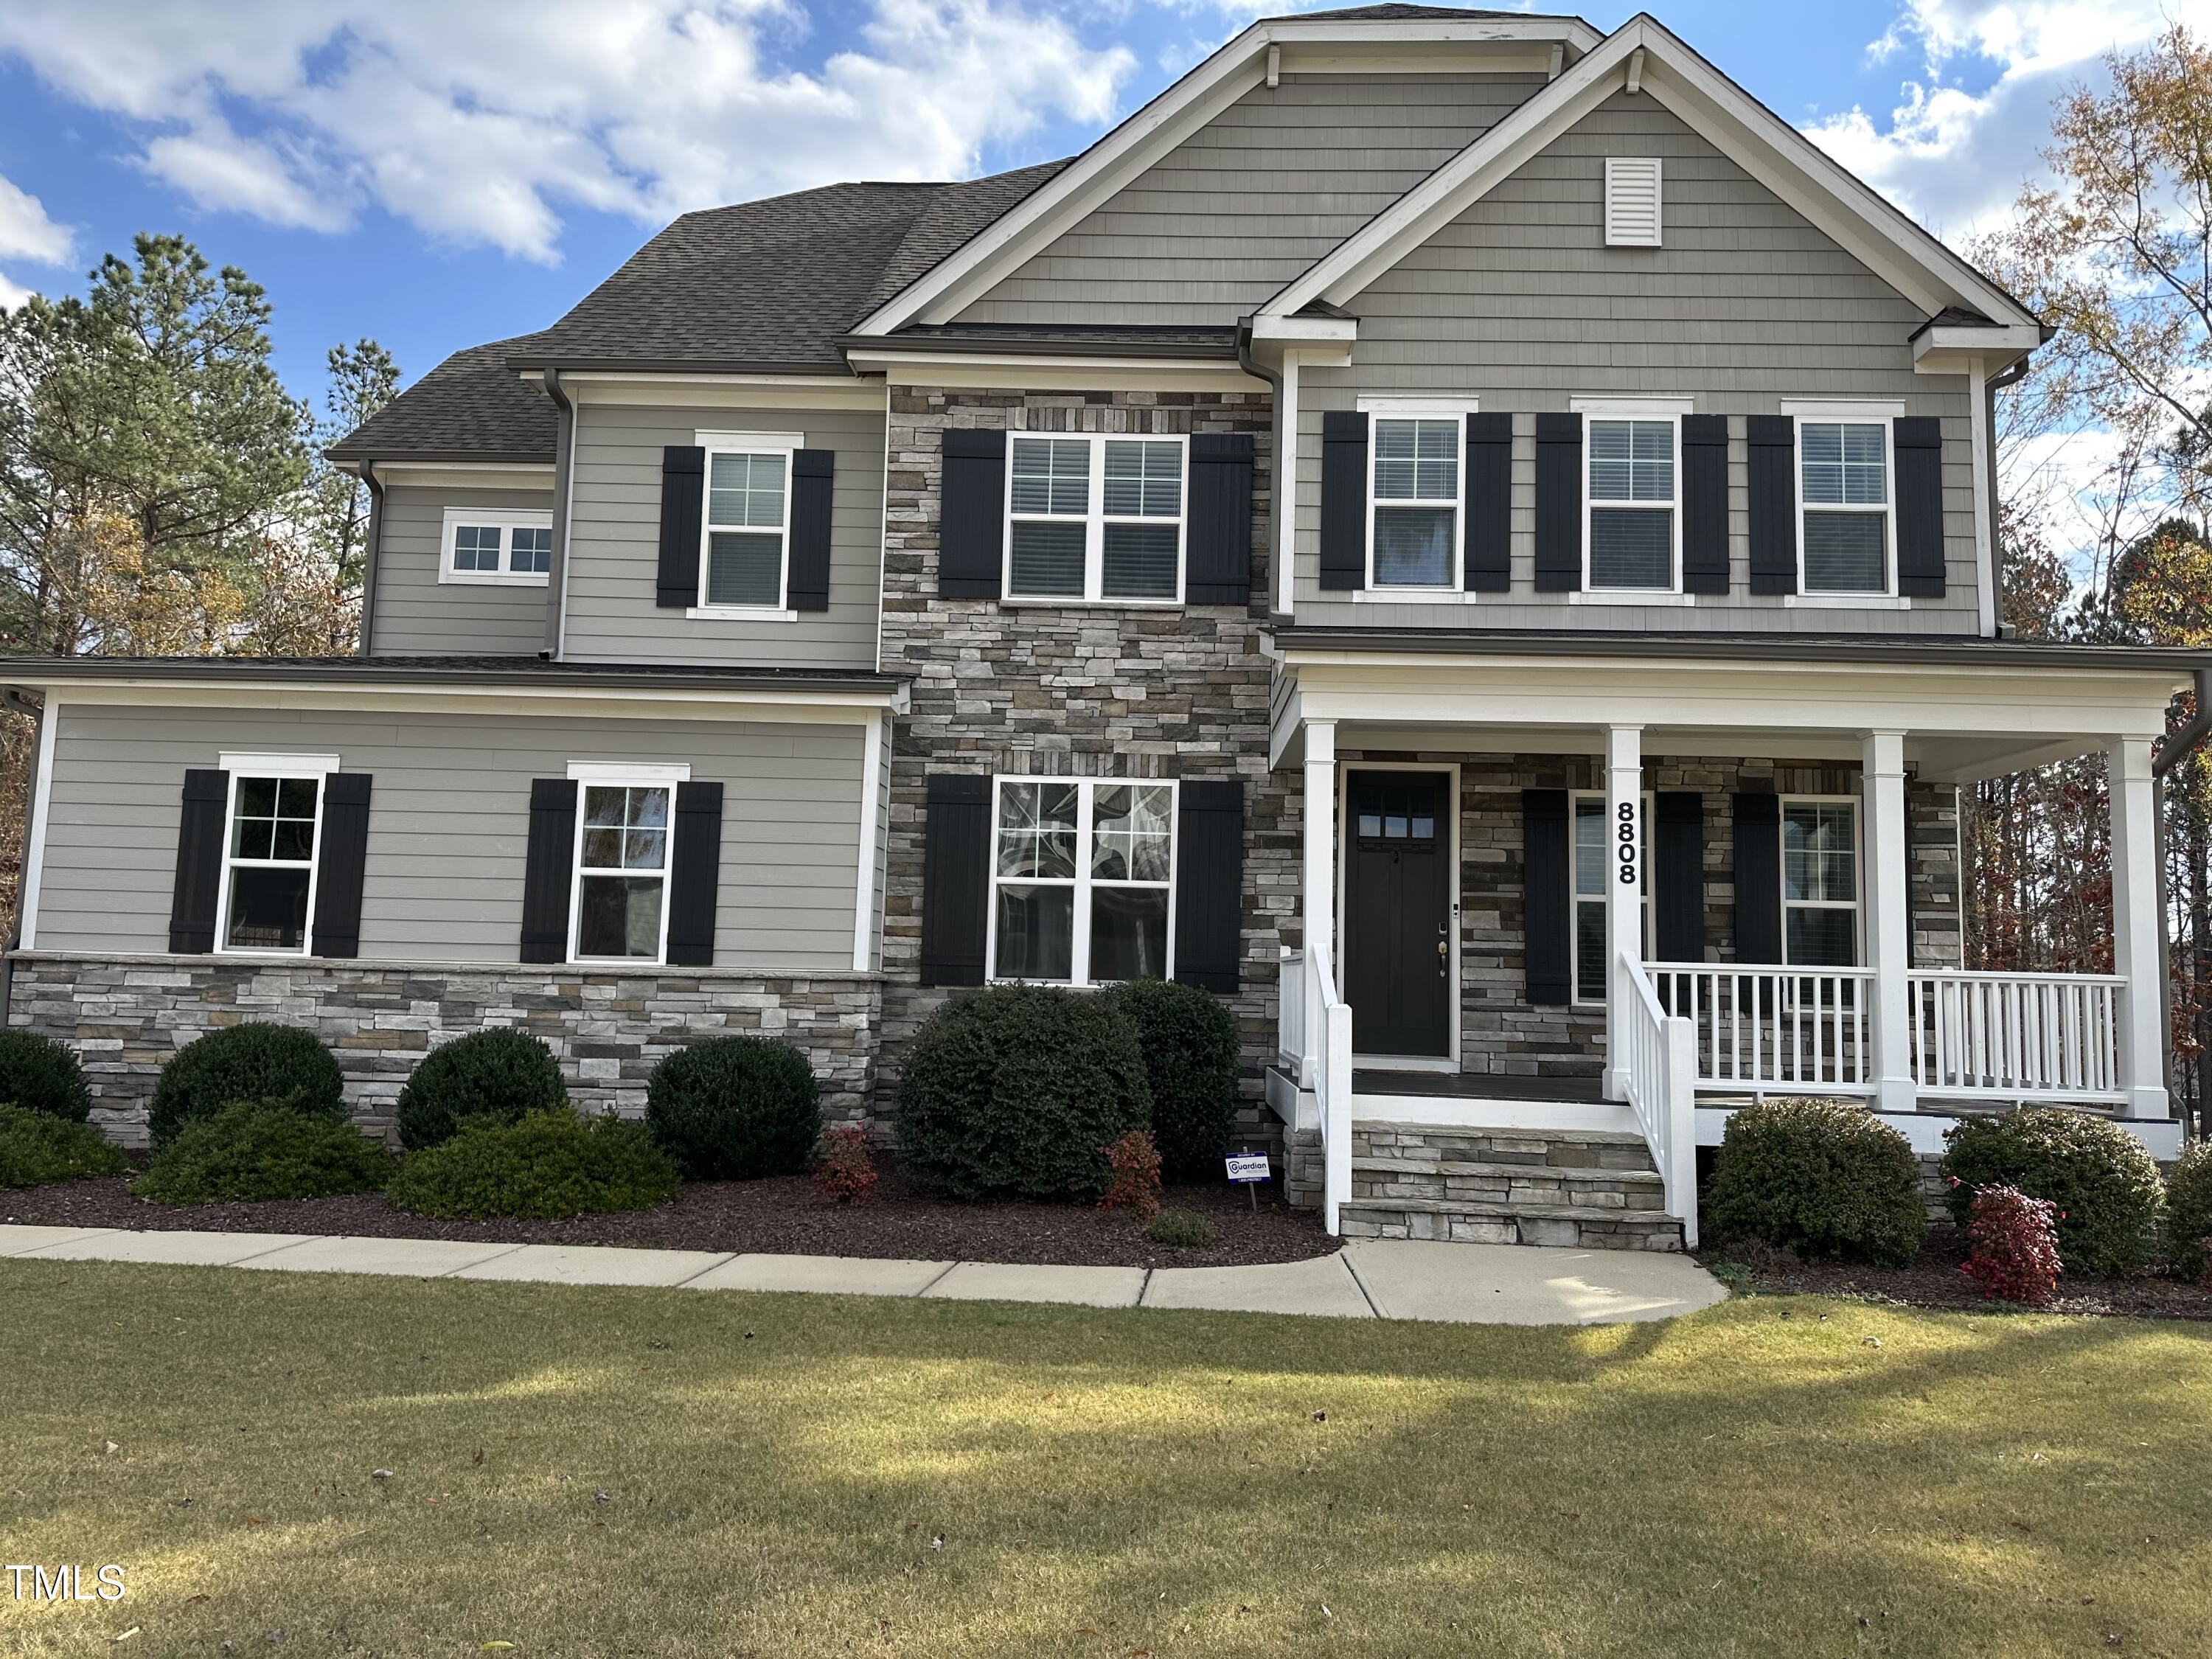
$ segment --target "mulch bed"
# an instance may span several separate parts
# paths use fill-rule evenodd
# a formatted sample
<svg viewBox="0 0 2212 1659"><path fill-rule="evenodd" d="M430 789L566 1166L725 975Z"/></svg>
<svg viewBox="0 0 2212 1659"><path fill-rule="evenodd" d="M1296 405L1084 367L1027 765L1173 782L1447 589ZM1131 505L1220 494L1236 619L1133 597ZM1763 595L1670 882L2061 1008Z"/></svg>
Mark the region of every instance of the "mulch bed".
<svg viewBox="0 0 2212 1659"><path fill-rule="evenodd" d="M88 1179L0 1193L0 1222L147 1230L190 1230L568 1244L1036 1264L1164 1267L1213 1267L1298 1261L1332 1253L1340 1243L1322 1232L1317 1211L1290 1209L1262 1191L1256 1212L1243 1190L1210 1184L1166 1188L1166 1204L1205 1214L1216 1229L1212 1244L1182 1249L1159 1245L1145 1237L1142 1224L1121 1212L1036 1203L968 1204L933 1194L880 1159L881 1181L868 1201L842 1206L824 1199L805 1176L685 1184L673 1201L659 1208L558 1220L441 1220L412 1215L374 1194L286 1201L171 1207L134 1198L125 1177Z"/></svg>
<svg viewBox="0 0 2212 1659"><path fill-rule="evenodd" d="M1931 1228L1921 1260L1910 1268L1887 1268L1834 1262L1807 1263L1787 1251L1741 1243L1698 1251L1697 1259L1710 1269L1733 1263L1748 1272L1755 1293L1850 1296L1931 1309L2021 1312L2015 1304L1984 1299L1978 1286L1960 1272L1967 1255L1964 1239L1954 1229ZM2125 1280L2083 1280L2063 1275L2055 1300L2037 1311L2090 1316L2128 1316L2212 1320L2212 1288L2168 1277L2147 1275Z"/></svg>

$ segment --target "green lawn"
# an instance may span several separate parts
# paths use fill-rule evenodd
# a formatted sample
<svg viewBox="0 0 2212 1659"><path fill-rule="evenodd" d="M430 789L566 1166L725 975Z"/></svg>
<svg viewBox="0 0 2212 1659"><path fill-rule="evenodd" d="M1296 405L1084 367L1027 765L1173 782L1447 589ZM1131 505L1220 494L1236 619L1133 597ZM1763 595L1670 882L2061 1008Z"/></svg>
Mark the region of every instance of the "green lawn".
<svg viewBox="0 0 2212 1659"><path fill-rule="evenodd" d="M2100 1654L2193 1656L2212 1651L2212 1327L1911 1313L1842 1302L1757 1297L1669 1325L1534 1331L1152 1312L331 1277L19 1261L0 1264L0 1556L21 1562L122 1565L131 1594L116 1606L18 1604L0 1574L0 1654L16 1655L123 1654L469 1655L497 1640L526 1655L1550 1655Z"/></svg>

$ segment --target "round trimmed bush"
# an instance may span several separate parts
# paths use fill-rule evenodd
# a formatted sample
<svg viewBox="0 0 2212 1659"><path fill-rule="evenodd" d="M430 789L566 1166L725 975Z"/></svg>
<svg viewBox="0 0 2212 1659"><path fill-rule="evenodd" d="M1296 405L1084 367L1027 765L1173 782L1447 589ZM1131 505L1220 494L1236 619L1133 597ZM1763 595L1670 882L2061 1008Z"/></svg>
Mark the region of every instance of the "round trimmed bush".
<svg viewBox="0 0 2212 1659"><path fill-rule="evenodd" d="M66 1043L23 1029L0 1030L0 1101L76 1123L84 1123L89 1116L92 1098L77 1056Z"/></svg>
<svg viewBox="0 0 2212 1659"><path fill-rule="evenodd" d="M747 1179L803 1170L821 1134L822 1119L816 1079L805 1055L787 1043L761 1036L732 1036L702 1042L667 1055L654 1066L649 1079L646 1121L656 1142L674 1158L687 1180Z"/></svg>
<svg viewBox="0 0 2212 1659"><path fill-rule="evenodd" d="M459 1036L433 1049L416 1066L397 1099L396 1115L401 1144L409 1152L420 1152L446 1141L466 1124L479 1120L512 1123L531 1112L556 1109L568 1105L568 1097L557 1060L543 1040L517 1029L495 1027Z"/></svg>
<svg viewBox="0 0 2212 1659"><path fill-rule="evenodd" d="M1236 1018L1218 999L1198 987L1155 978L1123 983L1109 994L1136 1029L1152 1098L1151 1126L1165 1173L1172 1178L1218 1177L1235 1131L1239 1039Z"/></svg>
<svg viewBox="0 0 2212 1659"><path fill-rule="evenodd" d="M1740 1109L1728 1121L1704 1203L1706 1224L1717 1238L1753 1238L1808 1258L1838 1257L1883 1266L1906 1266L1919 1255L1925 1221L1919 1161L1905 1138L1857 1104L1836 1100L1777 1098Z"/></svg>
<svg viewBox="0 0 2212 1659"><path fill-rule="evenodd" d="M1961 1120L1948 1133L1944 1173L1961 1184L1953 1188L1949 1206L1962 1227L1969 1219L1975 1188L2003 1184L2057 1205L2060 1254L2066 1273L2087 1278L2125 1278L2143 1267L2164 1206L2164 1192L2155 1163L2138 1140L2109 1120L2063 1108L2043 1107Z"/></svg>
<svg viewBox="0 0 2212 1659"><path fill-rule="evenodd" d="M2212 1262L2212 1144L2201 1143L2188 1152L2166 1173L2168 1258L2175 1271L2192 1279L2203 1279Z"/></svg>
<svg viewBox="0 0 2212 1659"><path fill-rule="evenodd" d="M297 1200L378 1190L390 1176L392 1161L382 1144L367 1137L347 1121L301 1112L285 1101L240 1101L188 1121L131 1186L134 1195L173 1206Z"/></svg>
<svg viewBox="0 0 2212 1659"><path fill-rule="evenodd" d="M240 1100L279 1102L299 1112L336 1119L345 1116L342 1075L335 1058L314 1035L302 1029L261 1021L213 1029L179 1049L164 1066L150 1104L149 1133L157 1150L173 1139L189 1120L214 1114L226 1105Z"/></svg>
<svg viewBox="0 0 2212 1659"><path fill-rule="evenodd" d="M0 1105L0 1190L94 1176L121 1174L129 1167L126 1158L93 1127L49 1113L13 1105Z"/></svg>
<svg viewBox="0 0 2212 1659"><path fill-rule="evenodd" d="M393 1204L424 1216L550 1218L653 1207L672 1197L679 1183L675 1163L655 1145L643 1123L606 1116L584 1117L565 1106L527 1114L512 1122L482 1117L465 1123L449 1139L403 1158L386 1190Z"/></svg>
<svg viewBox="0 0 2212 1659"><path fill-rule="evenodd" d="M913 1164L958 1196L974 1200L1012 1197L1091 1203L1106 1189L1109 1170L1105 1150L1128 1131L1149 1127L1151 1093L1136 1032L1114 998L1038 986L993 987L947 1003L925 1021L914 1040L898 1093L898 1134Z"/></svg>
<svg viewBox="0 0 2212 1659"><path fill-rule="evenodd" d="M1176 1248L1196 1248L1212 1243L1216 1231L1207 1218L1189 1209L1163 1208L1146 1227L1146 1237L1153 1242Z"/></svg>

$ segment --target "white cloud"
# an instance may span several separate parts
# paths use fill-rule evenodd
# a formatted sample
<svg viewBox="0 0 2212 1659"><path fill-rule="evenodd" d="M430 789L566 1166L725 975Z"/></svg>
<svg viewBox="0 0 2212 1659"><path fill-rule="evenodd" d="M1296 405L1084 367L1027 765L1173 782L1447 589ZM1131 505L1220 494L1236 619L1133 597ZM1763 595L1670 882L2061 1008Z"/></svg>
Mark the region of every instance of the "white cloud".
<svg viewBox="0 0 2212 1659"><path fill-rule="evenodd" d="M0 261L26 260L45 265L60 265L73 257L74 237L69 228L54 222L46 213L40 201L0 175ZM21 306L31 292L11 281L4 270L0 270L0 310Z"/></svg>
<svg viewBox="0 0 2212 1659"><path fill-rule="evenodd" d="M1804 130L1847 167L1953 240L1992 227L2006 216L2022 185L2041 172L2039 150L2047 142L2051 102L2075 80L2099 82L2104 53L2139 46L2165 27L2160 0L2111 0L2095 6L2051 0L1907 0L1901 12L1867 51L1873 64L1897 61L1917 47L1921 61L1917 77L1902 82L1897 103L1881 121L1859 106L1809 123ZM1966 90L1960 70L1972 64L1981 92Z"/></svg>
<svg viewBox="0 0 2212 1659"><path fill-rule="evenodd" d="M1090 48L1067 23L1023 0L872 0L855 43L809 74L779 66L777 51L805 38L810 20L793 0L12 0L0 10L0 53L15 54L61 93L137 126L142 166L205 209L245 212L278 224L333 230L378 208L442 239L550 262L556 256L562 211L584 206L655 222L683 210L855 177L943 179L975 171L985 143L1017 138L1054 117L1098 124L1111 115L1134 59L1121 47Z"/></svg>

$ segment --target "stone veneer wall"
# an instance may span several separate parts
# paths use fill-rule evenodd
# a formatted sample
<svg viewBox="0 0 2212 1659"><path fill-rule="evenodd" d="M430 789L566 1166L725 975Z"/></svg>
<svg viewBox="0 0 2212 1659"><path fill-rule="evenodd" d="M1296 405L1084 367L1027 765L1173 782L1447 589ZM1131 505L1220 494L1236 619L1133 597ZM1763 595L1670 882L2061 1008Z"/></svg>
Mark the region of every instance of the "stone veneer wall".
<svg viewBox="0 0 2212 1659"><path fill-rule="evenodd" d="M491 1026L516 1026L543 1037L560 1060L575 1102L583 1109L641 1115L650 1069L666 1053L711 1036L752 1032L785 1039L807 1053L821 1085L824 1114L834 1120L860 1117L872 1094L880 978L860 975L765 975L728 969L623 974L520 967L412 968L320 960L263 963L192 957L107 957L29 951L14 957L9 1023L69 1041L78 1051L95 1095L94 1121L124 1145L143 1144L146 1108L162 1063L182 1044L215 1027L260 1019L312 1029L337 1054L357 1122L389 1134L392 1104L408 1074L435 1041Z"/></svg>
<svg viewBox="0 0 2212 1659"><path fill-rule="evenodd" d="M900 1043L949 993L918 987L927 773L935 770L1154 779L1242 777L1247 787L1243 991L1231 1002L1243 1031L1245 1120L1253 1134L1273 1140L1277 1123L1261 1102L1261 1076L1273 1055L1277 947L1296 927L1302 836L1297 799L1287 777L1267 770L1270 664L1261 650L1267 607L1271 487L1270 408L1264 392L1001 392L894 386L890 397L881 669L913 677L911 714L898 720L892 763L884 951L884 1052L878 1080L878 1109L892 1111ZM1251 599L1248 606L1142 607L1037 605L939 599L936 590L944 428L996 427L1017 431L1151 434L1249 432L1256 436Z"/></svg>

